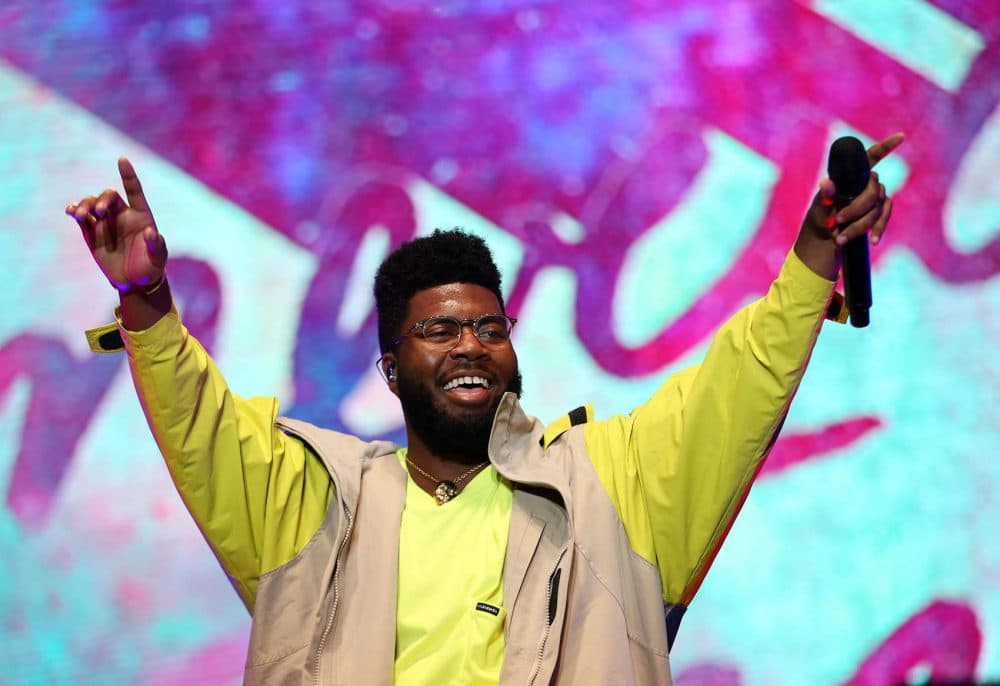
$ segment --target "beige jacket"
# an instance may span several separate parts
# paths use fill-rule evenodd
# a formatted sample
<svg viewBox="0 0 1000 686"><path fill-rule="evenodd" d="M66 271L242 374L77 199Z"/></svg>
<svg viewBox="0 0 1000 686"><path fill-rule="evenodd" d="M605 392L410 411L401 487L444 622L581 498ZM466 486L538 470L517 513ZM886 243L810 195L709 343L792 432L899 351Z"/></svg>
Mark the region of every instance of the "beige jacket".
<svg viewBox="0 0 1000 686"><path fill-rule="evenodd" d="M498 471L516 485L504 575L504 595L508 616L501 684L637 684L670 683L667 632L658 569L633 552L620 519L586 454L582 427L572 427L542 451L543 425L525 414L513 394L506 395L494 423L489 456ZM405 495L405 475L389 442L364 443L355 438L293 420L281 419L278 426L311 445L333 476L336 496L320 529L293 561L260 577L246 675L246 684L391 684L394 655L399 523Z"/></svg>

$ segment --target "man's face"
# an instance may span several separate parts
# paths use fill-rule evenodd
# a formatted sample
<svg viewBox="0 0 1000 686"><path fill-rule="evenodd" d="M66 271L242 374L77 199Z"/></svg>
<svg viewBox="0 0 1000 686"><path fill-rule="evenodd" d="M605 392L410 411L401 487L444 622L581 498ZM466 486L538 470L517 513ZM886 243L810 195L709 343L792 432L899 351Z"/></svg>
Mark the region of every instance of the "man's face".
<svg viewBox="0 0 1000 686"><path fill-rule="evenodd" d="M521 395L521 381L515 352L512 344L485 346L466 325L459 341L449 349L433 345L419 336L407 336L400 341L396 351L396 382L390 386L400 399L408 430L415 432L431 451L442 457L473 465L485 459L489 436L496 410L504 393L508 391ZM450 316L460 320L473 319L485 314L501 314L500 305L492 292L480 286L464 283L453 283L419 291L411 298L401 334L409 330L417 322L436 315ZM486 381L486 386L455 384L455 379L478 377Z"/></svg>

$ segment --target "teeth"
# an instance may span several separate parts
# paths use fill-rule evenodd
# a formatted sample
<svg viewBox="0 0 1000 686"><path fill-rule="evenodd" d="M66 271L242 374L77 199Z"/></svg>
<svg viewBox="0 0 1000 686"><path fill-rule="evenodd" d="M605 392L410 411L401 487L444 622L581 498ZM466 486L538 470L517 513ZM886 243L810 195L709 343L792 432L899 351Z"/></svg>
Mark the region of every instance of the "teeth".
<svg viewBox="0 0 1000 686"><path fill-rule="evenodd" d="M454 379L446 384L443 388L443 390L451 390L460 386L461 385L476 385L488 389L489 387L489 383L485 378L477 376L466 376Z"/></svg>

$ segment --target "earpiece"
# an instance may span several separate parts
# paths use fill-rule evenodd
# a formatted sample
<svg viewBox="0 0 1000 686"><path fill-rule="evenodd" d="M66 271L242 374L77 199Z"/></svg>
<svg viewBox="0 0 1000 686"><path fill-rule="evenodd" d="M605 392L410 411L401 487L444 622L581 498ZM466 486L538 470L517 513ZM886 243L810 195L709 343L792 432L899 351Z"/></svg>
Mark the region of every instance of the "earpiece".
<svg viewBox="0 0 1000 686"><path fill-rule="evenodd" d="M396 381L395 364L389 363L386 368L386 378L387 382L391 383Z"/></svg>

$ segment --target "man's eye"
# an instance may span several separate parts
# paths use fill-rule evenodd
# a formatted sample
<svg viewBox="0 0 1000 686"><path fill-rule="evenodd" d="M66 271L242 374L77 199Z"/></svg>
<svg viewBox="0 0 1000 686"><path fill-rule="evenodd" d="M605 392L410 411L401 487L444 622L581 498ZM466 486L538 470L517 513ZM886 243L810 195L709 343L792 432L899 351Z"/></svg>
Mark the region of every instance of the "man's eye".
<svg viewBox="0 0 1000 686"><path fill-rule="evenodd" d="M445 324L436 324L424 327L424 337L429 340L434 341L441 341L450 339L455 337L454 327L451 327Z"/></svg>
<svg viewBox="0 0 1000 686"><path fill-rule="evenodd" d="M506 339L508 335L507 327L505 321L501 319L485 319L480 321L477 330L477 335L480 339L496 341L501 341Z"/></svg>

